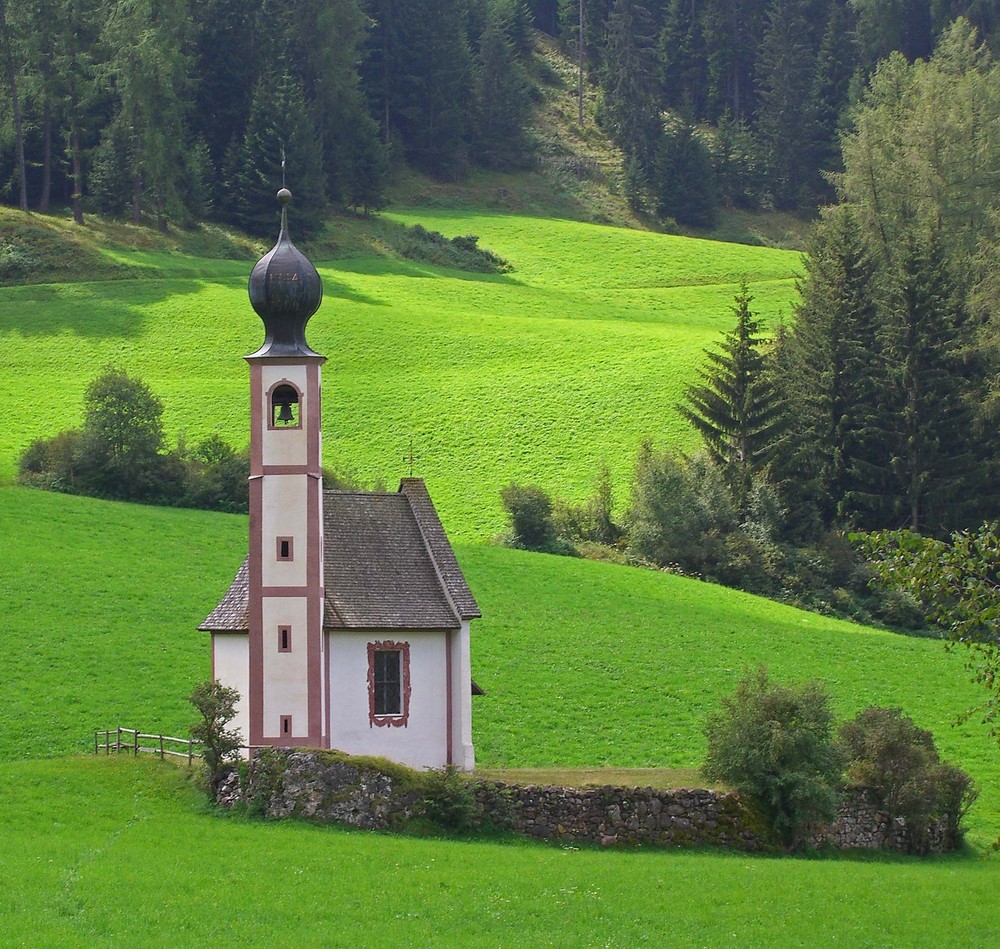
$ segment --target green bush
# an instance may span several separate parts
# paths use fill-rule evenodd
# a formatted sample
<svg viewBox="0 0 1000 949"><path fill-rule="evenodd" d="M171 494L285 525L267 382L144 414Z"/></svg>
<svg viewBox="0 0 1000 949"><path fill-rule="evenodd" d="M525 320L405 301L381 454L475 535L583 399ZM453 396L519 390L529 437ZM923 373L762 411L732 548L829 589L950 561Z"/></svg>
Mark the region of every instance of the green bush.
<svg viewBox="0 0 1000 949"><path fill-rule="evenodd" d="M483 809L476 798L473 786L456 767L450 765L445 768L429 772L426 778L424 788L424 807L426 816L435 824L450 831L463 832L479 827L482 823Z"/></svg>
<svg viewBox="0 0 1000 949"><path fill-rule="evenodd" d="M553 503L548 494L538 486L512 483L501 491L502 503L509 516L511 525L510 545L522 549L556 553L571 553L569 545L558 537L553 516Z"/></svg>
<svg viewBox="0 0 1000 949"><path fill-rule="evenodd" d="M708 780L724 782L752 799L759 807L776 838L788 848L798 845L811 824L833 818L837 799L836 788L841 774L842 758L833 736L833 715L828 694L819 683L811 682L796 687L771 682L764 667L743 676L732 696L722 698L722 708L709 717L705 731L709 746L702 772Z"/></svg>
<svg viewBox="0 0 1000 949"><path fill-rule="evenodd" d="M851 782L874 791L892 818L904 818L909 850L924 854L929 848L932 823L939 822L953 843L960 838L962 818L977 796L970 777L961 769L940 760L931 732L918 727L900 708L868 707L840 728L840 740L848 760L846 773Z"/></svg>
<svg viewBox="0 0 1000 949"><path fill-rule="evenodd" d="M201 716L190 728L191 738L200 742L202 747L202 756L207 770L207 790L213 798L224 776L236 762L243 740L239 731L227 727L236 714L236 705L239 700L239 693L235 689L224 686L217 680L208 680L196 686L189 699Z"/></svg>

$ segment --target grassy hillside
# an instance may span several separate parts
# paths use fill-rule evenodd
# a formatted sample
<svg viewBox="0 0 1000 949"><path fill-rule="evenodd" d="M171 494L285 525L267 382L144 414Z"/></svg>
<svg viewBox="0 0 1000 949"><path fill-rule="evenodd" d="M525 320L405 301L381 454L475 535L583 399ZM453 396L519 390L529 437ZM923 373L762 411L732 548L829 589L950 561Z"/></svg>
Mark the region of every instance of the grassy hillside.
<svg viewBox="0 0 1000 949"><path fill-rule="evenodd" d="M476 545L459 547L460 559L485 615L474 627L474 676L488 693L474 705L476 753L483 767L543 765L697 768L703 755L703 719L747 668L764 662L779 679L820 678L828 684L844 716L870 703L899 705L937 735L943 751L971 771L984 789L973 822L984 834L1000 833L1000 759L982 727L975 722L953 729L951 722L978 698L955 654L946 654L941 643L868 630L728 590L660 573ZM6 487L0 491L0 523L32 526L0 553L0 624L10 631L0 674L0 760L56 755L85 749L94 728L123 724L183 734L192 717L184 698L209 669L208 637L194 630L221 595L245 552L247 521L240 517L130 506Z"/></svg>
<svg viewBox="0 0 1000 949"><path fill-rule="evenodd" d="M330 358L325 369L324 441L326 462L391 485L403 473L412 435L418 473L427 479L451 532L466 539L490 535L504 525L497 491L512 480L536 482L568 498L582 499L601 460L607 461L623 494L637 445L645 437L687 449L694 438L674 408L702 353L731 322L730 306L738 280L747 276L761 314L769 321L791 310L800 259L797 253L544 219L495 214L425 211L391 216L455 235L473 233L516 267L505 276L470 274L368 255L322 265L326 299L310 325L310 344ZM21 286L0 290L0 343L6 355L0 397L11 409L0 435L0 480L13 477L16 456L33 440L79 424L85 384L110 363L142 376L164 401L168 435L196 440L216 430L237 445L247 438L247 374L241 356L259 346L262 326L246 300L247 262L151 250L107 250L109 256L158 275L144 279Z"/></svg>
<svg viewBox="0 0 1000 949"><path fill-rule="evenodd" d="M289 823L265 824L219 819L200 808L196 795L171 765L102 759L0 764L0 778L9 795L0 815L0 876L4 881L0 926L7 946L93 946L260 945L381 947L401 944L509 947L542 946L726 945L989 946L1000 940L995 904L999 868L995 861L956 859L781 860L704 852L621 852L503 843L404 838Z"/></svg>

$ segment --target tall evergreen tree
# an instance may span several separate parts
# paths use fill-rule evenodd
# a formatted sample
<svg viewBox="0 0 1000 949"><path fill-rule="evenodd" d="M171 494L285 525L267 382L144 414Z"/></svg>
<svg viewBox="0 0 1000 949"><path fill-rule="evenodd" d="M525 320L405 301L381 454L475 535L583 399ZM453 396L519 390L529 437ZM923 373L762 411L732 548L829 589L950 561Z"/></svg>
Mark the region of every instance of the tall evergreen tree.
<svg viewBox="0 0 1000 949"><path fill-rule="evenodd" d="M794 326L788 340L788 360L777 380L787 406L790 428L779 449L776 475L784 483L791 510L796 511L801 527L809 527L807 512L812 512L821 528L850 523L853 511L851 499L859 490L874 497L883 492L860 479L859 466L884 458L883 419L875 415L883 391L888 388L887 368L877 349L879 319L876 309L876 268L862 240L855 217L849 206L827 210L811 235Z"/></svg>
<svg viewBox="0 0 1000 949"><path fill-rule="evenodd" d="M660 130L655 88L656 75L655 40L651 16L641 0L616 0L608 19L601 76L601 103L598 117L628 158L636 160L645 174L652 174Z"/></svg>
<svg viewBox="0 0 1000 949"><path fill-rule="evenodd" d="M661 136L655 159L652 181L657 213L661 216L673 218L679 224L700 227L711 226L715 216L715 176L708 148L688 122L679 119L668 121Z"/></svg>
<svg viewBox="0 0 1000 949"><path fill-rule="evenodd" d="M247 128L240 146L229 157L231 179L227 185L233 196L232 219L237 225L254 234L270 236L277 232L279 212L274 196L284 181L294 193L294 226L296 236L305 238L315 233L323 222L327 206L320 143L308 109L301 84L286 72L278 76L262 77L255 91ZM286 162L287 174L283 173L283 158Z"/></svg>
<svg viewBox="0 0 1000 949"><path fill-rule="evenodd" d="M736 326L725 335L719 351L705 351L709 366L700 372L701 382L688 388L685 403L678 408L701 435L712 461L720 467L728 481L741 513L746 513L755 475L763 471L772 461L784 422L784 415L779 394L770 375L766 373L759 323L750 310L751 296L744 280L735 299Z"/></svg>
<svg viewBox="0 0 1000 949"><path fill-rule="evenodd" d="M528 158L530 150L525 132L530 112L529 83L509 34L511 11L493 3L490 8L485 28L479 38L474 73L474 89L475 103L472 145L472 157L479 164L496 168L511 168L524 165Z"/></svg>
<svg viewBox="0 0 1000 949"><path fill-rule="evenodd" d="M970 526L966 519L979 493L982 471L973 452L971 407L963 397L965 382L960 372L959 353L963 343L964 316L954 282L950 280L940 234L935 230L915 230L907 234L898 275L887 296L886 354L894 367L901 411L889 419L897 424L888 427L895 446L890 468L896 480L902 525L912 530L945 533L958 527Z"/></svg>
<svg viewBox="0 0 1000 949"><path fill-rule="evenodd" d="M136 223L140 222L144 201L149 197L159 226L165 229L168 216L182 212L179 191L180 182L189 173L186 163L188 96L191 83L191 21L187 0L112 0L104 30L104 40L112 55L106 67L110 84L120 106L114 123L124 130L129 142L127 158L132 187L132 217Z"/></svg>
<svg viewBox="0 0 1000 949"><path fill-rule="evenodd" d="M767 26L757 63L759 96L757 130L766 153L770 189L776 206L780 208L792 208L807 202L811 192L815 192L815 163L810 147L815 139L815 120L809 111L815 59L810 40L808 23L802 11L803 0L776 0L768 12Z"/></svg>

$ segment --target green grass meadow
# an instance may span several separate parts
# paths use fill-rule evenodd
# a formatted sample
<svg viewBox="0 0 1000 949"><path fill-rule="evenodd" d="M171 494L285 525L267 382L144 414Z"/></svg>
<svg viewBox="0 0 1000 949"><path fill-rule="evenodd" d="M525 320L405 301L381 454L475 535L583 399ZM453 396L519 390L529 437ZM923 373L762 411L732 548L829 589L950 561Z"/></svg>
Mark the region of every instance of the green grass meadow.
<svg viewBox="0 0 1000 949"><path fill-rule="evenodd" d="M507 276L472 275L366 255L322 265L326 296L308 338L329 359L324 374L326 462L390 484L408 471L409 438L484 615L473 627L473 675L487 693L473 700L477 763L487 769L657 769L695 775L704 753L703 721L745 670L764 663L779 680L823 680L845 718L870 703L899 706L935 735L943 755L970 771L983 793L968 818L968 846L955 856L923 860L889 856L782 858L719 852L614 851L487 839L468 841L369 834L289 822L250 822L213 813L180 766L89 754L94 729L124 725L183 736L193 716L185 697L209 671L209 638L195 629L223 593L246 550L246 517L135 506L0 486L0 696L0 944L13 946L232 945L693 946L992 946L1000 943L1000 862L982 856L1000 833L1000 750L977 720L953 724L979 697L957 654L937 642L876 631L668 574L510 550L484 542L504 526L497 491L511 480L539 483L566 498L583 498L600 461L610 464L622 502L639 440L693 447L674 407L706 347L729 325L732 295L745 274L767 324L792 313L798 254L535 218L428 210L391 216L452 235L471 234L516 265ZM247 439L247 374L240 357L259 345L261 325L245 298L248 263L170 253L161 249L105 252L112 272L143 277L0 289L0 395L9 411L0 433L0 480L12 480L17 455L33 438L79 424L85 384L109 362L142 376L163 399L169 436L197 439L217 430L238 445Z"/></svg>
<svg viewBox="0 0 1000 949"><path fill-rule="evenodd" d="M645 437L681 448L694 447L693 435L674 409L703 354L732 323L731 306L739 279L747 277L765 321L790 314L802 258L796 253L546 219L430 212L394 217L454 235L473 233L517 268L508 275L471 274L371 256L320 265L326 296L308 331L311 345L329 358L324 370L324 450L326 463L391 486L405 473L412 438L416 473L426 478L452 535L465 539L482 538L503 529L499 490L511 481L534 482L571 500L585 497L600 463L609 464L623 500L636 450ZM248 374L241 357L259 347L263 329L246 296L247 263L153 251L106 251L140 268L144 279L20 286L0 291L0 342L4 355L0 400L16 408L0 432L0 479L12 479L17 457L33 439L80 425L85 385L108 364L141 376L164 402L167 437L196 441L217 430L237 446L247 440Z"/></svg>
<svg viewBox="0 0 1000 949"><path fill-rule="evenodd" d="M208 638L194 629L222 591L245 550L246 518L200 512L166 510L0 488L0 522L33 525L0 554L0 618L8 634L0 682L5 701L0 721L0 777L8 797L0 816L0 931L10 945L196 944L222 933L236 945L388 945L404 940L459 945L796 945L809 941L850 945L992 945L998 936L994 901L1000 863L979 856L1000 829L1000 772L996 747L976 722L953 728L952 720L978 697L955 655L945 654L941 643L872 631L671 575L474 544L458 546L459 557L485 615L474 627L474 674L488 694L475 700L475 742L483 767L590 766L697 768L703 751L703 719L746 667L765 661L776 678L825 680L844 716L873 701L900 705L937 736L942 752L972 772L984 793L969 818L970 846L957 856L927 860L900 858L781 859L720 853L612 852L501 841L469 842L372 835L294 824L245 823L211 814L175 764L87 756L92 728L123 724L183 734L192 714L183 697L207 671Z"/></svg>

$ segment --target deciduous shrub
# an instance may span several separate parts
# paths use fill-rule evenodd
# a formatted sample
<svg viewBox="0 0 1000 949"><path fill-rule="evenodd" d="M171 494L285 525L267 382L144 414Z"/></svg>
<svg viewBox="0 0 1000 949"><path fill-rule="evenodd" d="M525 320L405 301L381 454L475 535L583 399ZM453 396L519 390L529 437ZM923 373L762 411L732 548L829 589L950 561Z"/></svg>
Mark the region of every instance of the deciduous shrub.
<svg viewBox="0 0 1000 949"><path fill-rule="evenodd" d="M962 769L940 760L932 734L920 728L898 708L868 707L840 727L840 739L848 761L846 773L849 780L876 792L891 818L904 818L910 849L918 853L926 853L930 845L931 822L936 820L955 841L960 837L962 818L977 796L970 777Z"/></svg>
<svg viewBox="0 0 1000 949"><path fill-rule="evenodd" d="M190 727L190 736L202 744L202 756L206 767L208 790L213 799L221 781L238 755L242 742L240 731L226 727L235 716L239 694L237 690L224 686L217 680L208 680L196 686L189 699L200 714L199 720Z"/></svg>
<svg viewBox="0 0 1000 949"><path fill-rule="evenodd" d="M476 798L473 786L456 767L449 765L443 769L433 770L427 774L424 787L424 805L426 816L434 823L448 830L462 832L478 827L482 822L483 808Z"/></svg>
<svg viewBox="0 0 1000 949"><path fill-rule="evenodd" d="M811 824L833 818L843 760L833 735L833 717L828 694L818 682L794 686L771 682L764 667L744 676L731 696L722 698L722 708L709 717L706 728L708 750L702 772L708 779L726 783L756 802L777 839L787 848L797 845Z"/></svg>
<svg viewBox="0 0 1000 949"><path fill-rule="evenodd" d="M501 500L511 522L510 545L524 549L549 552L565 552L560 548L566 545L559 543L553 519L553 506L551 498L542 488L534 485L519 485L513 482L501 491Z"/></svg>

